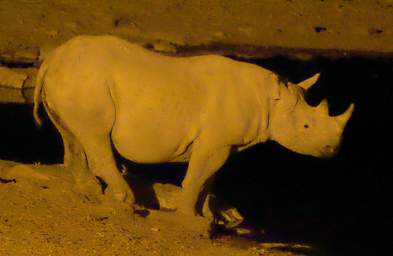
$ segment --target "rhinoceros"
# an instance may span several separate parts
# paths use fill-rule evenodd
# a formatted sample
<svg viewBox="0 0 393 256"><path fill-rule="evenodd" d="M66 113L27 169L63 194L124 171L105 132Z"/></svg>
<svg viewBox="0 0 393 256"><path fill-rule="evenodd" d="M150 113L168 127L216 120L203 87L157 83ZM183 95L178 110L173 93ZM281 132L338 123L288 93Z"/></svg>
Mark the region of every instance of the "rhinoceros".
<svg viewBox="0 0 393 256"><path fill-rule="evenodd" d="M317 81L319 73L297 84L281 82L278 75L259 66L216 55L208 55L189 57L173 57L156 53L116 37L105 36L78 36L58 47L45 59L39 71L34 97L34 116L37 123L41 122L38 112L39 102L42 101L48 115L62 136L64 147L64 166L69 166L78 185L95 184L97 176L107 184L107 190L115 199L132 204L134 200L133 193L117 167L114 155L114 149L126 159L140 163L188 162L188 167L177 202L177 211L188 214L199 214L198 206L202 192L216 172L226 161L231 152L241 151L256 144L272 140L293 151L317 157L326 157L334 155L339 147L344 128L354 109L353 103L342 115L330 116L326 100L316 107L308 105L304 97L306 91Z"/></svg>

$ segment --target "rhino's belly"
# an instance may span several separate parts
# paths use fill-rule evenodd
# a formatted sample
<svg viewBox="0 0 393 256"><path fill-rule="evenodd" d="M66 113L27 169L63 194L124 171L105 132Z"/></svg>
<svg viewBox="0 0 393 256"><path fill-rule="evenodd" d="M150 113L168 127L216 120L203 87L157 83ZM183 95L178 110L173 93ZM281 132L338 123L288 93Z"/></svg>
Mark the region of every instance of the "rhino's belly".
<svg viewBox="0 0 393 256"><path fill-rule="evenodd" d="M153 121L137 122L120 122L116 121L111 135L114 146L120 155L129 160L139 163L152 163L175 162L183 162L188 161L190 154L190 146L192 143L192 139L189 139L184 131L172 128L161 129L155 125Z"/></svg>

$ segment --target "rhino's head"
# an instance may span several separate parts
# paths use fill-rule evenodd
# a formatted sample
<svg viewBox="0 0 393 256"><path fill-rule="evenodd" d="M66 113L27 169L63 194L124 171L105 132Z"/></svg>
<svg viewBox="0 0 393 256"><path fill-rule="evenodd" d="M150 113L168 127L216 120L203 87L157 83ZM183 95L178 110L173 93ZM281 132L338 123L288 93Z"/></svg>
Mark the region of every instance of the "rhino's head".
<svg viewBox="0 0 393 256"><path fill-rule="evenodd" d="M347 122L351 116L354 106L353 104L342 114L338 116L329 116L327 101L323 100L319 105L315 107L308 105L304 98L305 93L317 80L320 74L317 74L312 77L298 84L288 83L286 86L279 82L278 90L274 96L271 114L269 121L271 139L277 142L285 147L298 153L320 157L327 157L335 155L339 148L343 131Z"/></svg>

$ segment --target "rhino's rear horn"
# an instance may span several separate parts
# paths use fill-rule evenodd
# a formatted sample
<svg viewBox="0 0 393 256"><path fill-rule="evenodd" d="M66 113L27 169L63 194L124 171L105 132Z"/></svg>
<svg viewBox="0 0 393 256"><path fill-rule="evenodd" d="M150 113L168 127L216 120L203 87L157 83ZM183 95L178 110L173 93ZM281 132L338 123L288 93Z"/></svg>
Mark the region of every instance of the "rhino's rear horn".
<svg viewBox="0 0 393 256"><path fill-rule="evenodd" d="M338 124L342 127L344 127L350 118L353 112L354 108L354 103L351 103L351 104L348 108L344 113L340 115L335 117L336 120Z"/></svg>
<svg viewBox="0 0 393 256"><path fill-rule="evenodd" d="M307 91L310 87L315 84L318 79L320 75L320 73L316 73L316 74L309 78L297 84L300 87Z"/></svg>
<svg viewBox="0 0 393 256"><path fill-rule="evenodd" d="M328 102L325 98L324 101L323 99L317 107L316 107L318 111L319 111L324 114L329 115L329 109Z"/></svg>

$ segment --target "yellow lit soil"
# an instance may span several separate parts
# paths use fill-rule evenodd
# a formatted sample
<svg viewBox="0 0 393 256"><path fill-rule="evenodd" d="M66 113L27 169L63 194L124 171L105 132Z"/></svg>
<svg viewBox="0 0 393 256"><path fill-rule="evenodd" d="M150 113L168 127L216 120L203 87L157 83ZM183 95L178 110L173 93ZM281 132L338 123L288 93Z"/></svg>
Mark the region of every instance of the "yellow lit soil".
<svg viewBox="0 0 393 256"><path fill-rule="evenodd" d="M104 197L87 197L75 191L71 179L70 174L57 165L49 166L38 166L19 167L13 168L23 171L10 174L10 170L18 163L0 160L0 177L10 178L10 176L16 177L17 182L1 179L0 186L0 256L39 255L139 255L143 256L156 255L224 255L243 256L262 255L275 256L288 255L287 250L279 250L284 245L268 244L261 244L236 237L223 237L215 240L210 239L207 230L210 224L207 220L197 217L190 217L168 212L148 210L140 208L134 216L126 208L106 202ZM300 244L293 249L299 249L305 250ZM305 255L292 253L291 255Z"/></svg>
<svg viewBox="0 0 393 256"><path fill-rule="evenodd" d="M41 49L50 49L79 34L114 34L129 40L152 44L158 50L169 52L173 51L175 46L199 46L215 44L235 46L240 53L246 51L246 45L254 47L276 47L283 48L358 51L393 53L393 0L371 0L272 0L260 1L242 0L158 0L154 1L100 0L89 1L77 0L38 0L0 0L0 54L18 52L23 55L28 51L30 55ZM210 47L211 51L224 52L218 47ZM254 55L259 53L250 51Z"/></svg>

